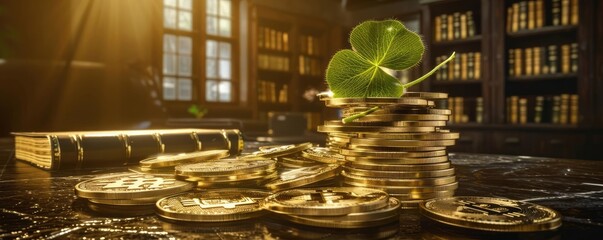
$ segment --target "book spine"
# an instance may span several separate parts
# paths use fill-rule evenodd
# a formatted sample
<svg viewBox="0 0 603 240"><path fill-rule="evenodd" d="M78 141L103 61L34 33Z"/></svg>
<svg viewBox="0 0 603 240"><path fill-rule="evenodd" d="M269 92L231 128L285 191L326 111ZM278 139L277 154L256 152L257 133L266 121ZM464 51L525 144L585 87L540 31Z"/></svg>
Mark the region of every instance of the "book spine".
<svg viewBox="0 0 603 240"><path fill-rule="evenodd" d="M571 24L574 25L578 25L579 21L579 1L577 0L571 0Z"/></svg>
<svg viewBox="0 0 603 240"><path fill-rule="evenodd" d="M550 73L548 63L548 52L546 47L542 46L541 48L540 46L541 60L541 70L542 74L548 74Z"/></svg>
<svg viewBox="0 0 603 240"><path fill-rule="evenodd" d="M535 2L533 1L529 1L528 4L528 21L527 28L530 29L534 29L536 26L536 15Z"/></svg>
<svg viewBox="0 0 603 240"><path fill-rule="evenodd" d="M539 28L543 27L544 25L545 18L544 13L544 7L543 0L537 0L535 4L536 12L536 27Z"/></svg>
<svg viewBox="0 0 603 240"><path fill-rule="evenodd" d="M448 37L448 23L447 25L448 20L448 16L447 14L443 14L442 16L441 14L441 40L444 41L449 40Z"/></svg>
<svg viewBox="0 0 603 240"><path fill-rule="evenodd" d="M460 39L461 35L460 18L460 12L455 12L453 15L453 33L454 39Z"/></svg>
<svg viewBox="0 0 603 240"><path fill-rule="evenodd" d="M289 36L287 32L283 32L282 38L283 46L283 51L288 52L289 50Z"/></svg>
<svg viewBox="0 0 603 240"><path fill-rule="evenodd" d="M570 5L569 0L561 0L561 25L569 25L570 17L569 15L570 11Z"/></svg>
<svg viewBox="0 0 603 240"><path fill-rule="evenodd" d="M525 74L529 76L533 74L533 59L532 48L526 48L525 50L524 48L525 54Z"/></svg>
<svg viewBox="0 0 603 240"><path fill-rule="evenodd" d="M543 106L544 98L543 96L537 96L536 98L536 102L534 112L535 112L534 117L534 123L541 123L542 121Z"/></svg>
<svg viewBox="0 0 603 240"><path fill-rule="evenodd" d="M511 28L513 32L517 32L519 29L519 12L520 10L519 3L515 3L512 5L513 13L512 26Z"/></svg>
<svg viewBox="0 0 603 240"><path fill-rule="evenodd" d="M461 54L460 53L461 61L461 80L467 80L467 54L465 53Z"/></svg>
<svg viewBox="0 0 603 240"><path fill-rule="evenodd" d="M570 73L570 46L569 44L565 44L561 46L561 72L565 74Z"/></svg>
<svg viewBox="0 0 603 240"><path fill-rule="evenodd" d="M515 54L515 49L509 49L508 52L508 72L509 76L515 76L515 59L514 52Z"/></svg>
<svg viewBox="0 0 603 240"><path fill-rule="evenodd" d="M441 20L441 16L436 16L434 20L434 32L435 42L439 42L442 40L441 31L442 33L441 28L442 24Z"/></svg>
<svg viewBox="0 0 603 240"><path fill-rule="evenodd" d="M483 121L483 109L484 111L483 102L483 98L481 97L477 97L476 100L476 122L478 123L482 123Z"/></svg>
<svg viewBox="0 0 603 240"><path fill-rule="evenodd" d="M468 37L471 37L476 35L476 28L474 22L475 21L473 17L473 12L471 11L469 11L466 13L467 17L467 33Z"/></svg>
<svg viewBox="0 0 603 240"><path fill-rule="evenodd" d="M441 72L442 76L442 80L447 80L449 79L448 75L448 71L449 67L450 64L446 64L444 65L443 66ZM440 56L442 62L443 61L442 59L446 60L444 56Z"/></svg>
<svg viewBox="0 0 603 240"><path fill-rule="evenodd" d="M461 61L460 57L458 57L454 59L454 79L457 80L461 79Z"/></svg>
<svg viewBox="0 0 603 240"><path fill-rule="evenodd" d="M519 28L520 30L524 30L527 29L527 25L528 23L527 19L528 9L528 3L525 1L523 1L519 3Z"/></svg>
<svg viewBox="0 0 603 240"><path fill-rule="evenodd" d="M475 53L473 52L471 52L467 54L467 78L470 79L475 79L475 74L474 76L475 68Z"/></svg>
<svg viewBox="0 0 603 240"><path fill-rule="evenodd" d="M467 37L467 15L465 14L461 14L460 17L460 35L461 39L466 39Z"/></svg>
<svg viewBox="0 0 603 240"><path fill-rule="evenodd" d="M572 43L570 46L570 68L571 72L578 72L578 44L576 43Z"/></svg>
<svg viewBox="0 0 603 240"><path fill-rule="evenodd" d="M457 123L461 123L463 122L464 108L463 110L464 105L464 101L463 97L455 97L455 109L456 107L455 116L455 122Z"/></svg>
<svg viewBox="0 0 603 240"><path fill-rule="evenodd" d="M474 75L475 79L480 79L481 77L481 54L480 52L476 52L475 55L475 71Z"/></svg>
<svg viewBox="0 0 603 240"><path fill-rule="evenodd" d="M568 124L569 106L569 94L562 94L561 97L561 101L559 117L559 123L562 124Z"/></svg>
<svg viewBox="0 0 603 240"><path fill-rule="evenodd" d="M551 9L552 17L552 25L555 26L561 25L561 0L552 0L552 5Z"/></svg>
<svg viewBox="0 0 603 240"><path fill-rule="evenodd" d="M550 45L548 48L548 59L549 73L554 74L558 72L558 59L557 46L555 45Z"/></svg>
<svg viewBox="0 0 603 240"><path fill-rule="evenodd" d="M510 113L511 111L510 123L513 124L517 124L518 122L518 104L519 100L518 96L511 96L511 106Z"/></svg>
<svg viewBox="0 0 603 240"><path fill-rule="evenodd" d="M448 75L448 80L455 80L454 77L455 62L458 61L458 58L455 58L450 61L452 62L448 62L450 63L445 65L449 65L447 71L448 69L447 77Z"/></svg>
<svg viewBox="0 0 603 240"><path fill-rule="evenodd" d="M536 75L540 75L541 73L541 52L540 54L541 48L539 47L534 47L533 50L533 74Z"/></svg>
<svg viewBox="0 0 603 240"><path fill-rule="evenodd" d="M507 8L506 23L506 32L509 33L513 32L512 25L513 13L513 9L514 8L511 7Z"/></svg>
<svg viewBox="0 0 603 240"><path fill-rule="evenodd" d="M456 108L454 103L454 99L455 98L451 97L449 98L448 99L448 109L451 110L451 114L449 118L449 122L452 123L454 123L455 118L456 114Z"/></svg>
<svg viewBox="0 0 603 240"><path fill-rule="evenodd" d="M527 122L527 99L525 98L520 98L519 101L519 123L522 124L526 124Z"/></svg>
<svg viewBox="0 0 603 240"><path fill-rule="evenodd" d="M264 27L260 26L258 28L258 32L257 36L258 36L257 42L258 48L264 48L264 36L263 31L264 33Z"/></svg>
<svg viewBox="0 0 603 240"><path fill-rule="evenodd" d="M561 97L559 96L554 96L553 98L552 113L552 117L551 122L555 124L561 123L560 122L560 115Z"/></svg>
<svg viewBox="0 0 603 240"><path fill-rule="evenodd" d="M523 74L522 69L523 65L522 58L522 50L521 48L517 48L516 50L515 48L515 55L514 53L515 59L515 66L514 64L515 71L514 69L515 76L522 76Z"/></svg>
<svg viewBox="0 0 603 240"><path fill-rule="evenodd" d="M572 94L570 97L570 124L575 125L579 124L578 123L579 115L579 96L576 94Z"/></svg>
<svg viewBox="0 0 603 240"><path fill-rule="evenodd" d="M440 69L440 70L435 73L436 77L436 81L440 81L442 80L442 76L443 68ZM439 56L435 58L435 64L433 65L437 65L441 62L440 57L441 56Z"/></svg>

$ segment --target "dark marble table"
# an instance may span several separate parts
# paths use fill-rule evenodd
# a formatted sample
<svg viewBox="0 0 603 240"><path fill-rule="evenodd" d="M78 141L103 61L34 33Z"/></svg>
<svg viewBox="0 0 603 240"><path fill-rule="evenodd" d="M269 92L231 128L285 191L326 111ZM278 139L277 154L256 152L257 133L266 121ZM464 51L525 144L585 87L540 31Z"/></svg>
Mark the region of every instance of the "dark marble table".
<svg viewBox="0 0 603 240"><path fill-rule="evenodd" d="M268 216L258 219L222 224L189 224L170 222L161 219L149 211L138 211L143 215L134 216L118 211L107 211L97 212L90 208L84 200L76 198L73 188L75 184L99 174L123 171L127 168L95 169L77 171L47 172L15 159L11 143L7 142L0 145L0 239L120 239L331 239L541 239L603 239L603 162L565 159L557 159L514 156L467 154L451 154L452 162L456 167L459 184L457 195L471 195L501 197L527 201L550 207L563 214L563 226L555 231L525 234L506 234L471 231L444 226L422 218L416 210L403 211L399 222L376 228L345 230L314 228L288 223ZM247 143L248 148L256 148L258 143Z"/></svg>

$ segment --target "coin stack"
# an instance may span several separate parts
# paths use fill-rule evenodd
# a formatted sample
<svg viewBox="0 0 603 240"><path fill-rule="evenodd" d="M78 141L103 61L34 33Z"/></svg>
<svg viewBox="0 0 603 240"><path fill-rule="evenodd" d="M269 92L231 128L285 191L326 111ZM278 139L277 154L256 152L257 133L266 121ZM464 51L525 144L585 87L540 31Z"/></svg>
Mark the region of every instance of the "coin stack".
<svg viewBox="0 0 603 240"><path fill-rule="evenodd" d="M173 154L162 154L146 158L139 162L140 167L130 167L130 170L135 172L157 174L174 174L175 166L209 161L227 157L229 156L228 150L208 150L204 151L198 151L185 153Z"/></svg>
<svg viewBox="0 0 603 240"><path fill-rule="evenodd" d="M416 208L420 202L432 198L453 196L458 185L454 170L447 156L446 147L453 145L460 135L444 129L451 112L447 109L436 109L434 102L448 98L446 93L408 92L402 98L334 98L324 95L320 98L328 107L341 108L344 118L359 114L365 115L346 124L341 121L326 121L324 125L318 127L318 131L328 133L327 146L345 157L343 181L346 185L380 189L401 200L403 207Z"/></svg>
<svg viewBox="0 0 603 240"><path fill-rule="evenodd" d="M274 212L280 217L289 221L305 225L320 227L339 228L361 228L378 226L393 222L398 220L399 216L400 201L395 198L390 198L386 192L380 190L374 189L355 187L330 187L328 188L312 188L296 189L281 191L266 198L264 205L265 209Z"/></svg>
<svg viewBox="0 0 603 240"><path fill-rule="evenodd" d="M277 174L276 169L276 161L268 158L245 159L221 159L207 162L179 165L175 169L176 179L192 182L196 182L198 187L206 188L235 187L257 187L269 180L276 178Z"/></svg>

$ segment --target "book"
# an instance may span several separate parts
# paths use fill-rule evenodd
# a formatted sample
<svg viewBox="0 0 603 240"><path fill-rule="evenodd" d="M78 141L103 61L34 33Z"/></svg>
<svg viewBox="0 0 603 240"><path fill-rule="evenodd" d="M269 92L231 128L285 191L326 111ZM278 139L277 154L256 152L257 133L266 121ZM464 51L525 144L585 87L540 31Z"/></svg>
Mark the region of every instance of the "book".
<svg viewBox="0 0 603 240"><path fill-rule="evenodd" d="M264 33L263 35L264 30L262 29L265 27L259 26L258 29L258 38L257 43L259 48L264 48Z"/></svg>
<svg viewBox="0 0 603 240"><path fill-rule="evenodd" d="M534 123L540 123L542 122L543 112L544 97L542 96L537 96L535 102L536 100L534 111Z"/></svg>
<svg viewBox="0 0 603 240"><path fill-rule="evenodd" d="M532 51L533 51L533 73L535 75L540 75L541 73L541 63L542 65L541 58L541 52L540 54L541 48L539 47L534 47Z"/></svg>
<svg viewBox="0 0 603 240"><path fill-rule="evenodd" d="M562 124L568 124L569 104L569 94L561 94L561 98L559 118L559 123Z"/></svg>
<svg viewBox="0 0 603 240"><path fill-rule="evenodd" d="M60 132L13 132L15 139L15 155L17 159L29 162L36 166L50 170L73 169L118 166L136 164L143 159L158 154L181 153L197 151L222 149L229 150L231 155L238 155L243 149L243 141L241 132L236 129L165 129L161 130L134 130L100 131Z"/></svg>
<svg viewBox="0 0 603 240"><path fill-rule="evenodd" d="M577 0L571 0L571 15L570 20L571 18L570 24L574 25L578 25L579 21L579 1Z"/></svg>
<svg viewBox="0 0 603 240"><path fill-rule="evenodd" d="M511 104L510 111L510 123L513 124L517 124L519 119L518 118L518 111L519 105L518 107L519 101L519 97L517 96L511 96L510 99Z"/></svg>
<svg viewBox="0 0 603 240"><path fill-rule="evenodd" d="M453 62L454 70L454 75L453 75L455 80L457 80L461 79L461 59L460 57L456 57Z"/></svg>
<svg viewBox="0 0 603 240"><path fill-rule="evenodd" d="M469 11L466 13L467 17L467 36L470 37L474 36L476 35L476 31L474 22L473 13L472 11Z"/></svg>
<svg viewBox="0 0 603 240"><path fill-rule="evenodd" d="M570 95L570 118L569 123L573 125L577 125L578 124L579 116L579 110L578 112L579 106L579 95L575 94L571 94L573 95Z"/></svg>
<svg viewBox="0 0 603 240"><path fill-rule="evenodd" d="M453 14L448 14L447 17L447 24L448 24L447 28L448 34L447 32L448 40L454 40L454 19Z"/></svg>
<svg viewBox="0 0 603 240"><path fill-rule="evenodd" d="M440 71L442 76L441 79L444 80L448 80L448 70L449 64L445 64L444 66L443 64L441 71ZM441 62L446 59L444 56L441 56L440 59L441 59L440 62Z"/></svg>
<svg viewBox="0 0 603 240"><path fill-rule="evenodd" d="M558 72L558 59L557 46L555 45L549 45L548 48L548 54L547 52L548 58L548 69L550 74L554 74Z"/></svg>
<svg viewBox="0 0 603 240"><path fill-rule="evenodd" d="M467 38L467 15L465 14L461 14L460 17L460 38L463 39Z"/></svg>
<svg viewBox="0 0 603 240"><path fill-rule="evenodd" d="M528 12L527 17L528 21L527 28L530 29L534 29L536 26L536 17L535 2L533 1L529 1L528 4Z"/></svg>
<svg viewBox="0 0 603 240"><path fill-rule="evenodd" d="M561 72L565 74L570 73L570 45L568 44L564 44L562 45L561 46Z"/></svg>
<svg viewBox="0 0 603 240"><path fill-rule="evenodd" d="M515 76L515 65L514 63L515 59L514 52L515 54L515 49L509 49L508 52L508 72L509 76Z"/></svg>
<svg viewBox="0 0 603 240"><path fill-rule="evenodd" d="M529 75L528 76L533 74L533 59L532 48L526 48L525 50L524 48L525 54L525 75Z"/></svg>
<svg viewBox="0 0 603 240"><path fill-rule="evenodd" d="M483 98L481 97L477 97L476 100L476 118L475 118L477 123L482 123L483 121L483 109L484 111L483 102Z"/></svg>
<svg viewBox="0 0 603 240"><path fill-rule="evenodd" d="M461 123L463 122L464 108L464 98L462 97L456 97L454 98L455 116L454 114L455 122L457 123Z"/></svg>
<svg viewBox="0 0 603 240"><path fill-rule="evenodd" d="M476 79L480 79L481 77L481 53L479 52L475 52L475 64L474 78Z"/></svg>
<svg viewBox="0 0 603 240"><path fill-rule="evenodd" d="M552 0L551 12L552 18L552 25L555 26L561 25L561 0Z"/></svg>
<svg viewBox="0 0 603 240"><path fill-rule="evenodd" d="M559 96L553 96L552 110L551 123L558 124L560 121L560 115L561 97Z"/></svg>
<svg viewBox="0 0 603 240"><path fill-rule="evenodd" d="M540 48L541 70L542 74L549 74L548 57L547 47L541 46Z"/></svg>
<svg viewBox="0 0 603 240"><path fill-rule="evenodd" d="M460 39L461 37L460 16L460 12L455 12L453 15L453 33L454 39Z"/></svg>
<svg viewBox="0 0 603 240"><path fill-rule="evenodd" d="M456 115L455 110L456 110L454 102L454 98L453 97L449 97L447 102L448 108L450 111L451 109L451 114L448 121L451 123L454 123L455 117Z"/></svg>
<svg viewBox="0 0 603 240"><path fill-rule="evenodd" d="M474 76L475 68L475 56L474 58L475 53L473 52L471 52L467 54L467 78L470 79L475 79L475 74Z"/></svg>
<svg viewBox="0 0 603 240"><path fill-rule="evenodd" d="M512 26L511 28L513 32L515 32L519 30L519 3L515 3L512 5L513 13Z"/></svg>
<svg viewBox="0 0 603 240"><path fill-rule="evenodd" d="M527 19L528 9L528 3L525 1L523 1L519 3L519 30L523 30L527 29L527 25L528 23Z"/></svg>
<svg viewBox="0 0 603 240"><path fill-rule="evenodd" d="M572 43L570 46L570 68L571 72L578 72L578 44L576 43Z"/></svg>
<svg viewBox="0 0 603 240"><path fill-rule="evenodd" d="M507 8L506 23L506 32L508 33L512 32L512 25L513 13L513 9L514 8L511 7Z"/></svg>
<svg viewBox="0 0 603 240"><path fill-rule="evenodd" d="M442 40L441 31L442 33L441 24L442 24L441 20L441 16L436 16L434 20L434 39L437 43L438 42Z"/></svg>
<svg viewBox="0 0 603 240"><path fill-rule="evenodd" d="M544 7L543 0L536 0L535 6L536 12L536 17L535 15L536 21L536 27L539 28L543 27L544 25L545 18L544 13Z"/></svg>
<svg viewBox="0 0 603 240"><path fill-rule="evenodd" d="M515 56L514 65L515 71L514 69L515 76L522 76L523 74L522 68L523 68L522 54L522 50L521 48L517 48L516 50L515 48L515 52L514 56Z"/></svg>
<svg viewBox="0 0 603 240"><path fill-rule="evenodd" d="M570 18L569 13L570 15L570 7L569 0L561 0L561 25L569 25Z"/></svg>
<svg viewBox="0 0 603 240"><path fill-rule="evenodd" d="M283 32L282 37L283 47L283 51L287 52L288 50L289 52L289 36L287 32Z"/></svg>
<svg viewBox="0 0 603 240"><path fill-rule="evenodd" d="M444 69L442 67L439 72L438 70L435 74L436 75L436 79L437 81L441 81L442 79L442 73ZM435 58L435 64L433 65L437 65L441 62L440 57L441 56L439 56Z"/></svg>
<svg viewBox="0 0 603 240"><path fill-rule="evenodd" d="M448 40L448 32L447 28L448 24L447 23L448 19L447 14L443 14L442 16L441 14L441 40L444 41Z"/></svg>
<svg viewBox="0 0 603 240"><path fill-rule="evenodd" d="M467 55L466 53L462 53L461 55L460 53L461 63L461 77L460 75L461 80L467 80Z"/></svg>
<svg viewBox="0 0 603 240"><path fill-rule="evenodd" d="M527 122L527 99L525 98L520 98L519 101L519 123L522 124L526 124Z"/></svg>

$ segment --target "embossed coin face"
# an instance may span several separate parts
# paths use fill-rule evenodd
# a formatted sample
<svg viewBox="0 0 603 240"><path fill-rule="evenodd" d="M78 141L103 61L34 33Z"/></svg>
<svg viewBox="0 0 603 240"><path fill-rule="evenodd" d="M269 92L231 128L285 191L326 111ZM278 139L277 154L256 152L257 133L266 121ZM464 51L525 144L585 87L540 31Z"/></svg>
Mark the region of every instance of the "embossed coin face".
<svg viewBox="0 0 603 240"><path fill-rule="evenodd" d="M302 156L306 158L320 162L327 163L332 163L343 162L344 160L344 156L331 150L332 149L321 147L313 147L302 151Z"/></svg>
<svg viewBox="0 0 603 240"><path fill-rule="evenodd" d="M260 151L257 151L246 155L242 155L237 158L239 159L246 159L267 158L271 158L289 155L299 152L312 147L312 143L306 142L304 143L287 145L275 146L270 146L262 147Z"/></svg>
<svg viewBox="0 0 603 240"><path fill-rule="evenodd" d="M269 159L252 159L248 160L238 159L222 159L214 161L200 163L180 165L175 168L176 175L189 176L200 176L202 177L216 175L230 175L232 174L237 175L255 172L272 168L275 168L276 161Z"/></svg>
<svg viewBox="0 0 603 240"><path fill-rule="evenodd" d="M194 184L177 180L173 176L167 175L143 174L127 172L129 173L109 174L78 183L75 187L76 195L83 198L102 199L131 199L148 198L158 196L180 193L192 189Z"/></svg>
<svg viewBox="0 0 603 240"><path fill-rule="evenodd" d="M322 164L314 166L298 168L293 170L282 172L277 180L275 180L266 184L266 187L273 190L280 190L303 186L334 177L334 176L338 175L340 169L339 165L335 164Z"/></svg>
<svg viewBox="0 0 603 240"><path fill-rule="evenodd" d="M330 188L291 189L279 192L266 198L265 206L268 210L284 214L288 214L314 216L327 216L344 215L356 212L365 212L375 210L387 206L389 196L384 191L373 189L358 187L333 187Z"/></svg>
<svg viewBox="0 0 603 240"><path fill-rule="evenodd" d="M271 193L256 190L235 188L233 189L227 189L213 190L206 192L190 192L166 197L157 201L156 205L157 213L162 217L174 220L187 221L210 222L219 222L240 220L255 217L261 215L263 209L260 202Z"/></svg>
<svg viewBox="0 0 603 240"><path fill-rule="evenodd" d="M457 196L444 198L432 199L420 204L421 213L425 216L438 222L450 225L466 228L481 230L503 232L525 232L542 231L555 229L561 226L561 217L559 213L551 209L535 204L508 199L471 196Z"/></svg>
<svg viewBox="0 0 603 240"><path fill-rule="evenodd" d="M207 151L200 151L187 153L173 154L168 154L156 156L150 158L144 159L139 162L141 167L150 168L159 168L176 166L176 165L201 161L213 160L221 158L228 157L229 153L228 150L211 150Z"/></svg>

